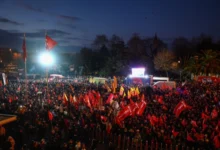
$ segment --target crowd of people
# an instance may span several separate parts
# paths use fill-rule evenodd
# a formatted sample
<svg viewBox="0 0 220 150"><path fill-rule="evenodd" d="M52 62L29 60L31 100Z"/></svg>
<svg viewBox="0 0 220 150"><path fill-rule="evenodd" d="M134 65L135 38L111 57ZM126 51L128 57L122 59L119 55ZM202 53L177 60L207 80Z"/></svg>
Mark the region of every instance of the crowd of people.
<svg viewBox="0 0 220 150"><path fill-rule="evenodd" d="M179 85L175 89L165 88L149 87L118 85L114 92L104 85L99 85L84 83L63 82L55 83L36 82L32 81L27 83L23 82L9 82L8 85L0 87L0 114L14 114L18 116L15 122L0 127L0 149L19 149L44 150L49 149L78 150L95 149L97 146L92 138L92 131L97 128L104 131L108 134L114 133L127 136L133 138L137 141L158 141L159 143L179 145L185 145L206 150L211 149L220 149L220 121L219 117L220 107L220 84L216 83L207 83L191 82ZM142 112L136 113L141 105ZM143 106L141 102L144 102L144 108ZM113 145L110 149L114 149Z"/></svg>

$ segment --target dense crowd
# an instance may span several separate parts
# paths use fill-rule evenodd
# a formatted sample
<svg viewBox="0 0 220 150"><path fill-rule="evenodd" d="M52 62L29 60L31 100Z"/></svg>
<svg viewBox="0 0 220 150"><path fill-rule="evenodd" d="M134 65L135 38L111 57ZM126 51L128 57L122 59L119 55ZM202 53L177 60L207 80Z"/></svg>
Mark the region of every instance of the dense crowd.
<svg viewBox="0 0 220 150"><path fill-rule="evenodd" d="M0 148L5 149L29 149L33 150L60 149L66 150L81 149L95 149L96 146L92 140L91 132L96 128L100 128L100 130L105 130L107 134L114 133L131 137L138 141L156 141L167 144L185 145L202 149L220 149L220 121L219 117L220 105L220 84L214 83L200 83L196 82L180 85L175 89L151 87L130 87L122 84L123 91L119 85L109 103L109 98L112 92L104 85L99 85L80 83L63 82L59 83L50 83L48 84L40 82L28 82L27 84L20 82L12 82L5 86L0 87L0 104L0 114L17 114L17 121L4 126L0 127ZM137 109L133 111L134 108L130 108L130 114L127 113L128 106L141 103L141 101L147 102L141 114L137 115ZM180 105L184 107L187 105L186 109L178 108ZM178 115L175 113L181 109ZM135 89L132 94L132 89Z"/></svg>

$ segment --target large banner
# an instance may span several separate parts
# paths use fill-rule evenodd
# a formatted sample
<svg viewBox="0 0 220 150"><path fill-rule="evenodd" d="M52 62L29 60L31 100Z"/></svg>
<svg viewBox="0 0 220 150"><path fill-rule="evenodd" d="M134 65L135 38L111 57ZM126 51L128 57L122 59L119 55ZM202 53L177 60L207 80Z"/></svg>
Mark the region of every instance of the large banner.
<svg viewBox="0 0 220 150"><path fill-rule="evenodd" d="M208 83L215 83L220 82L220 78L218 77L204 76L198 76L198 80L199 82Z"/></svg>

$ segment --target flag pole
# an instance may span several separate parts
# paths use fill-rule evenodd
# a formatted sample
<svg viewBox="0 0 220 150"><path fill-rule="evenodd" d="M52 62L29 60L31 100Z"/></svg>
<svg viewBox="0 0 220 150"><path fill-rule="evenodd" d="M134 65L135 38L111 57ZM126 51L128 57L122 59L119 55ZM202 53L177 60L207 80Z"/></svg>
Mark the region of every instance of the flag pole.
<svg viewBox="0 0 220 150"><path fill-rule="evenodd" d="M26 50L25 50L25 54L24 54L24 65L25 65L25 98L27 99L28 95L27 95L27 64L26 64L26 56L27 54L26 54ZM26 40L26 37L24 32L24 40ZM26 49L26 43L25 43L25 49ZM25 41L26 42L26 41Z"/></svg>
<svg viewBox="0 0 220 150"><path fill-rule="evenodd" d="M46 85L47 83L46 92L47 93L46 97L47 99L48 91L48 67L46 67ZM45 39L46 41L47 32L45 29ZM47 47L46 43L47 44L45 40L45 46L47 52L47 48L46 47Z"/></svg>

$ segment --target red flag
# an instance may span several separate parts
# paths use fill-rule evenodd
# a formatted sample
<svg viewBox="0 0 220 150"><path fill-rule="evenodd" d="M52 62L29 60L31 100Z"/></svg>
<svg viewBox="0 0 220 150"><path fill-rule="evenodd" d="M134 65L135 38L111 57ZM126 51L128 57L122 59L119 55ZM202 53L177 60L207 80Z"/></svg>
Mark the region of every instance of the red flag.
<svg viewBox="0 0 220 150"><path fill-rule="evenodd" d="M107 121L107 117L101 115L101 120L105 122Z"/></svg>
<svg viewBox="0 0 220 150"><path fill-rule="evenodd" d="M204 138L204 134L195 133L197 134L194 135L198 141L205 139Z"/></svg>
<svg viewBox="0 0 220 150"><path fill-rule="evenodd" d="M192 107L188 105L183 101L182 101L178 103L174 110L174 113L176 117L180 117L179 116L183 110L184 111L186 109L191 109Z"/></svg>
<svg viewBox="0 0 220 150"><path fill-rule="evenodd" d="M143 100L139 103L138 104L138 108L139 108L136 113L138 116L141 116L143 113L146 107L147 103Z"/></svg>
<svg viewBox="0 0 220 150"><path fill-rule="evenodd" d="M121 125L121 122L127 117L132 115L132 111L131 110L130 105L125 106L127 107L123 107L125 108L121 110L116 117L116 123L119 125Z"/></svg>
<svg viewBox="0 0 220 150"><path fill-rule="evenodd" d="M181 122L181 124L185 127L187 124L186 120L184 118Z"/></svg>
<svg viewBox="0 0 220 150"><path fill-rule="evenodd" d="M149 113L147 118L149 119L151 125L154 126L156 125L154 124L158 124L159 120L155 115L152 115L152 117Z"/></svg>
<svg viewBox="0 0 220 150"><path fill-rule="evenodd" d="M13 98L9 97L9 103L12 103L12 99Z"/></svg>
<svg viewBox="0 0 220 150"><path fill-rule="evenodd" d="M195 120L191 120L191 123L193 127L198 127L198 126Z"/></svg>
<svg viewBox="0 0 220 150"><path fill-rule="evenodd" d="M187 141L194 142L194 140L187 132Z"/></svg>
<svg viewBox="0 0 220 150"><path fill-rule="evenodd" d="M139 100L144 101L145 99L145 97L143 93L141 96L141 99Z"/></svg>
<svg viewBox="0 0 220 150"><path fill-rule="evenodd" d="M53 119L53 115L49 110L48 113L48 117L51 122Z"/></svg>
<svg viewBox="0 0 220 150"><path fill-rule="evenodd" d="M106 104L111 104L113 101L114 95L111 93L108 98L106 102Z"/></svg>
<svg viewBox="0 0 220 150"><path fill-rule="evenodd" d="M110 123L109 122L106 126L106 130L109 135L111 131L111 129L112 127Z"/></svg>
<svg viewBox="0 0 220 150"><path fill-rule="evenodd" d="M207 115L203 112L202 111L201 118L204 119L209 119L209 116Z"/></svg>
<svg viewBox="0 0 220 150"><path fill-rule="evenodd" d="M158 103L163 104L164 102L163 103L163 98L164 97L161 96L157 97L157 99Z"/></svg>
<svg viewBox="0 0 220 150"><path fill-rule="evenodd" d="M89 110L92 110L91 103L88 95L87 93L84 97L84 103L87 104L85 105L91 109Z"/></svg>
<svg viewBox="0 0 220 150"><path fill-rule="evenodd" d="M179 133L180 132L176 132L173 128L172 133L175 138Z"/></svg>
<svg viewBox="0 0 220 150"><path fill-rule="evenodd" d="M70 103L73 103L73 98L71 94L70 93L69 100L70 98Z"/></svg>
<svg viewBox="0 0 220 150"><path fill-rule="evenodd" d="M130 106L132 114L132 116L135 116L136 113L139 108L137 103L136 102L132 104L130 104Z"/></svg>
<svg viewBox="0 0 220 150"><path fill-rule="evenodd" d="M211 113L212 119L217 118L218 114L217 110L214 108Z"/></svg>
<svg viewBox="0 0 220 150"><path fill-rule="evenodd" d="M220 148L220 139L219 135L216 135L213 140L214 141L214 145L216 149Z"/></svg>
<svg viewBox="0 0 220 150"><path fill-rule="evenodd" d="M57 44L57 42L52 39L52 38L46 35L46 50L48 50L48 51L54 48Z"/></svg>
<svg viewBox="0 0 220 150"><path fill-rule="evenodd" d="M26 47L25 34L24 36L22 48L23 52L23 60L26 61L27 55L26 51Z"/></svg>

